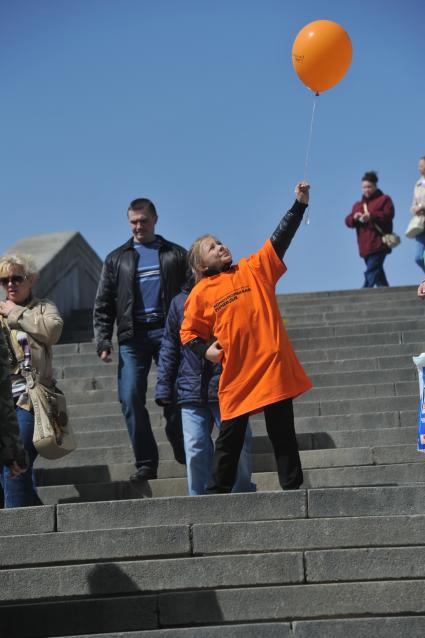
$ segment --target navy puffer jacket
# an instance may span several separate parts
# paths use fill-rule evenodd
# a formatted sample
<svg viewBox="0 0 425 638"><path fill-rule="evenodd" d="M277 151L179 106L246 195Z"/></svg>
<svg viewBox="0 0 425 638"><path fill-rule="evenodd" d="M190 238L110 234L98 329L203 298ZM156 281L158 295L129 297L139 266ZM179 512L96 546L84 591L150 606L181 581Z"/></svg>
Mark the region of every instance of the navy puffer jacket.
<svg viewBox="0 0 425 638"><path fill-rule="evenodd" d="M220 364L213 364L205 359L201 358L186 346L182 346L180 339L180 326L183 319L185 303L191 288L188 284L179 294L174 297L171 303L167 318L159 356L157 384L155 394L155 401L160 405L169 402L176 396L178 404L188 403L203 404L218 401L218 385L221 368Z"/></svg>

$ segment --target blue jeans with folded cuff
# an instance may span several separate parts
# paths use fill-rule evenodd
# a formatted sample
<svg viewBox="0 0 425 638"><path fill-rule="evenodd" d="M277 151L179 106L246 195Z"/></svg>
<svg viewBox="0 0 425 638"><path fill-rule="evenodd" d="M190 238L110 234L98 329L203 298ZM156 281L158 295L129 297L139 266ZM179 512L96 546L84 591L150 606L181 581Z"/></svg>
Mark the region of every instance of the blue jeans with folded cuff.
<svg viewBox="0 0 425 638"><path fill-rule="evenodd" d="M0 467L0 483L3 489L4 495L4 508L11 508L41 505L42 503L37 493L34 475L33 466L35 460L38 454L32 442L34 430L34 414L17 406L15 409L19 427L20 435L24 447L28 454L29 466L26 471L13 479L9 478L11 474L10 470L7 466Z"/></svg>
<svg viewBox="0 0 425 638"><path fill-rule="evenodd" d="M186 457L188 492L190 496L206 494L206 489L211 479L212 465L214 446L211 436L214 424L220 429L221 423L219 406L218 402L204 405L192 404L181 404L184 442ZM252 440L251 427L248 425L239 461L235 484L232 490L234 492L256 492L256 485L251 482L252 466L251 448Z"/></svg>

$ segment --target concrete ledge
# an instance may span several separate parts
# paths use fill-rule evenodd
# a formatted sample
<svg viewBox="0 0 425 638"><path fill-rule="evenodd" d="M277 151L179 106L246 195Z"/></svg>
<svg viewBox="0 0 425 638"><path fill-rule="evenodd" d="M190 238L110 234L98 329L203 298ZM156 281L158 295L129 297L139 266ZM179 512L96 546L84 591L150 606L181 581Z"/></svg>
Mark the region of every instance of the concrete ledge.
<svg viewBox="0 0 425 638"><path fill-rule="evenodd" d="M253 586L304 582L304 570L302 553L281 553L237 555L222 557L186 558L87 564L71 566L26 568L0 571L0 600L8 602L17 601L25 601L101 595L108 596L143 592L168 591L199 588Z"/></svg>
<svg viewBox="0 0 425 638"><path fill-rule="evenodd" d="M425 578L425 546L417 546L413 548L401 547L353 549L347 550L307 551L305 554L307 582L325 582L363 580L402 579Z"/></svg>
<svg viewBox="0 0 425 638"><path fill-rule="evenodd" d="M82 503L57 506L58 531L73 531L105 528L139 527L142 520L145 525L162 525L202 523L230 521L269 520L306 517L306 493L302 490L297 491L203 496L187 498L183 497L95 503Z"/></svg>
<svg viewBox="0 0 425 638"><path fill-rule="evenodd" d="M364 487L345 489L308 490L308 517L366 516L411 515L425 513L425 500L423 496L423 485L407 485L403 486Z"/></svg>
<svg viewBox="0 0 425 638"><path fill-rule="evenodd" d="M179 629L161 629L157 630L125 633L120 633L96 635L72 636L68 638L293 638L293 634L290 625L285 623L264 623L260 624L249 624L225 626L185 628Z"/></svg>
<svg viewBox="0 0 425 638"><path fill-rule="evenodd" d="M162 556L190 556L191 548L188 526L169 526L108 530L99 530L84 532L69 532L46 535L11 536L0 539L0 564L1 568L28 565L56 564L80 562L92 562L96 560L106 560L127 558L140 559Z"/></svg>
<svg viewBox="0 0 425 638"><path fill-rule="evenodd" d="M326 620L301 622L297 621L293 623L293 638L400 638L404 636L407 638L422 638L425 634L425 616L411 616L409 617L388 617L353 619Z"/></svg>
<svg viewBox="0 0 425 638"><path fill-rule="evenodd" d="M400 545L418 545L424 542L425 516L396 516L388 517L373 516L365 518L363 517L285 520L193 525L193 554L200 555L245 552L304 550L318 548L378 547Z"/></svg>
<svg viewBox="0 0 425 638"><path fill-rule="evenodd" d="M316 618L326 616L330 618L347 615L418 614L423 614L423 602L425 595L425 581L385 581L378 583L347 583L258 588L159 594L159 621L162 627L196 624L203 625L224 622L238 622Z"/></svg>
<svg viewBox="0 0 425 638"><path fill-rule="evenodd" d="M55 532L55 508L51 506L40 507L33 507L10 509L0 509L0 536L27 534L38 534L51 532Z"/></svg>
<svg viewBox="0 0 425 638"><path fill-rule="evenodd" d="M96 634L110 632L121 632L144 629L154 629L158 627L157 603L157 596L139 596L70 601L64 602L49 602L33 604L0 606L2 637L7 638L46 638L56 636L80 635L89 632Z"/></svg>

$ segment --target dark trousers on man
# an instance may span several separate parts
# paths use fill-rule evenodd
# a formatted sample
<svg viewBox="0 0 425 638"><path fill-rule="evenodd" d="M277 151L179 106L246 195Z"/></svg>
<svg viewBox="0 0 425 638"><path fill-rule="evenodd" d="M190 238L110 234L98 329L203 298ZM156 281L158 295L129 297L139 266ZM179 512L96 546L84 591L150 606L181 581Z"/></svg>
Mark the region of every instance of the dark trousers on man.
<svg viewBox="0 0 425 638"><path fill-rule="evenodd" d="M120 344L119 349L118 384L118 393L134 453L136 468L139 470L143 468L156 470L158 466L158 447L152 429L149 413L146 407L146 398L148 382L148 376L153 359L157 364L164 330L162 327L151 328L139 327L135 331L134 337ZM184 463L184 452L180 408L176 406L167 406L164 410L167 437L172 446L176 460Z"/></svg>
<svg viewBox="0 0 425 638"><path fill-rule="evenodd" d="M373 253L364 258L366 264L365 279L363 287L368 288L368 287L372 288L375 286L380 287L389 286L383 267L383 263L388 253L382 250L381 252Z"/></svg>
<svg viewBox="0 0 425 638"><path fill-rule="evenodd" d="M267 432L272 444L276 461L279 480L282 489L296 489L303 483L303 475L294 425L294 419L292 399L288 399L266 406L264 411ZM222 422L221 430L215 444L215 450L213 461L212 478L206 493L229 493L234 485L240 453L242 448L249 415L245 414Z"/></svg>

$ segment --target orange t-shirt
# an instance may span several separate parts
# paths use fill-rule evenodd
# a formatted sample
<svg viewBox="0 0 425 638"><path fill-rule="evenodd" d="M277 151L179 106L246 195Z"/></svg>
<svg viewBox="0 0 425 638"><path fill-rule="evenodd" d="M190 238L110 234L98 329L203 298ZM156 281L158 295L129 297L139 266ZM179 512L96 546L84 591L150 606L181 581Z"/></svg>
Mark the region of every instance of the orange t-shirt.
<svg viewBox="0 0 425 638"><path fill-rule="evenodd" d="M219 401L222 420L227 420L243 414L261 411L267 405L299 395L312 387L292 347L283 324L275 293L276 282L286 271L286 267L276 253L271 243L269 239L258 252L241 261L229 270L203 279L193 288L185 304L185 311L180 334L183 345L198 337L207 341L214 335L223 350L222 369L219 386Z"/></svg>

